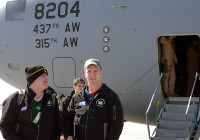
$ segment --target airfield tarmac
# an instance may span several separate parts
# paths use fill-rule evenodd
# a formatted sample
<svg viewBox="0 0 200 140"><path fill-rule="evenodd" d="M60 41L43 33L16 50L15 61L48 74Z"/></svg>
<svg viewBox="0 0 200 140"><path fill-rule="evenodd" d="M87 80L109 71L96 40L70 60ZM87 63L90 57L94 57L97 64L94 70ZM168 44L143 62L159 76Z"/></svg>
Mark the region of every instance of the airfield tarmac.
<svg viewBox="0 0 200 140"><path fill-rule="evenodd" d="M148 140L148 134L146 125L140 124L129 122L125 122L123 130L119 140ZM152 129L156 127L152 126L151 126L151 132L155 129ZM1 134L0 139L0 140L4 140Z"/></svg>
<svg viewBox="0 0 200 140"><path fill-rule="evenodd" d="M134 123L130 122L125 122L124 125L124 127L121 135L119 140L148 140L148 137L147 126L143 124ZM154 130L155 126L150 126L151 130L151 132ZM1 134L0 136L0 140L4 140ZM2 112L1 108L0 111L0 117L2 113Z"/></svg>

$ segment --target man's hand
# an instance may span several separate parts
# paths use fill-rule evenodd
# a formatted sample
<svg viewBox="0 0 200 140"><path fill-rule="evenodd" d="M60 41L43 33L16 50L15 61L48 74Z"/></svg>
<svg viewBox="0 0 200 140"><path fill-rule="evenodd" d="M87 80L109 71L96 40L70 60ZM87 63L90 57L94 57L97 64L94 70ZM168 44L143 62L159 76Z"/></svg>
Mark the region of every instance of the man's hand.
<svg viewBox="0 0 200 140"><path fill-rule="evenodd" d="M68 135L67 140L73 140L73 137L71 136L69 136Z"/></svg>

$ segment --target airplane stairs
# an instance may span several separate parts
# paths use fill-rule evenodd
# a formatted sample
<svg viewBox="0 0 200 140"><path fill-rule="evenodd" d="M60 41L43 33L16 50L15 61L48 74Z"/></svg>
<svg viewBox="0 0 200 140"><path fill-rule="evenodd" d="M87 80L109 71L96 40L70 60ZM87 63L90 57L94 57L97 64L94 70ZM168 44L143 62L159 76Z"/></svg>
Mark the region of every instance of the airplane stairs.
<svg viewBox="0 0 200 140"><path fill-rule="evenodd" d="M154 136L149 138L152 140L199 140L200 133L200 129L198 123L199 117L197 118L199 111L199 98L197 97L192 97L188 111L187 120L186 117L186 112L188 104L189 97L170 97L168 98L167 98L160 112L157 123L157 126L154 131Z"/></svg>

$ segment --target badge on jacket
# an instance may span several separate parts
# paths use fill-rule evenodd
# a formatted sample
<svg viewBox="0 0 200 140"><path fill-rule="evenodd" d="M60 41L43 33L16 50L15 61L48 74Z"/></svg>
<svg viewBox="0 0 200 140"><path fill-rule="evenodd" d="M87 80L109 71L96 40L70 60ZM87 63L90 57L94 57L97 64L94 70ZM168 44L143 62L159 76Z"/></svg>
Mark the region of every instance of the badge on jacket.
<svg viewBox="0 0 200 140"><path fill-rule="evenodd" d="M86 101L81 101L80 103L79 101L79 106L85 106L86 105Z"/></svg>
<svg viewBox="0 0 200 140"><path fill-rule="evenodd" d="M26 111L27 110L27 106L23 107L22 106L21 111Z"/></svg>
<svg viewBox="0 0 200 140"><path fill-rule="evenodd" d="M47 104L47 106L52 106L52 101L50 99Z"/></svg>
<svg viewBox="0 0 200 140"><path fill-rule="evenodd" d="M99 107L103 107L105 103L105 100L101 98L96 101L96 105Z"/></svg>

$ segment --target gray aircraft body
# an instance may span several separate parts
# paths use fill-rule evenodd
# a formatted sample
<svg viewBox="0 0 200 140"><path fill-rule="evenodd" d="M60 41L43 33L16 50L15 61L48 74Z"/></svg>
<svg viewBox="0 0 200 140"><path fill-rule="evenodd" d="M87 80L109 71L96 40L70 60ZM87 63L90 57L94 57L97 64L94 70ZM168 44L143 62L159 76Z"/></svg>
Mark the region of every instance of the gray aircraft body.
<svg viewBox="0 0 200 140"><path fill-rule="evenodd" d="M186 63L185 56L187 45L190 40L193 36L198 36L200 32L199 24L200 4L200 0L161 0L157 1L147 0L144 1L140 0L17 0L13 1L5 0L0 0L0 78L12 85L20 89L26 86L24 67L32 65L42 65L47 68L49 75L49 85L56 90L57 93L62 94L69 95L72 90L73 79L77 77L84 78L83 73L83 66L85 61L89 58L96 58L100 60L103 70L103 81L118 94L123 106L125 120L141 123L145 123L145 112L148 106L159 78L162 71L160 63L161 51L159 40L160 36L176 36L175 40L175 48L179 62L176 71L176 81L175 89L179 95L184 96L180 93L183 89L181 82L176 83L182 78L177 76L181 71L180 64L182 67ZM160 85L150 111L150 118L151 122L155 122L156 106L159 99L161 107L165 97L162 93L162 88Z"/></svg>

